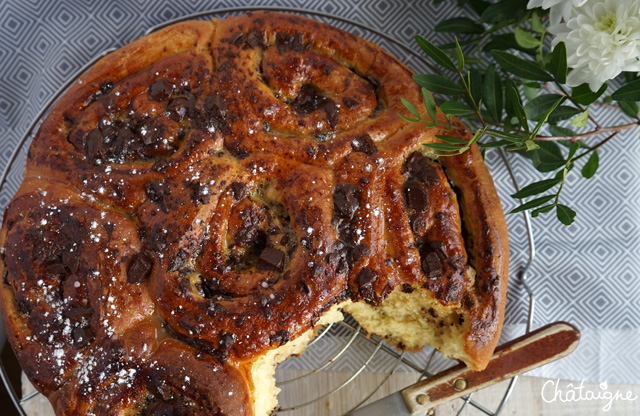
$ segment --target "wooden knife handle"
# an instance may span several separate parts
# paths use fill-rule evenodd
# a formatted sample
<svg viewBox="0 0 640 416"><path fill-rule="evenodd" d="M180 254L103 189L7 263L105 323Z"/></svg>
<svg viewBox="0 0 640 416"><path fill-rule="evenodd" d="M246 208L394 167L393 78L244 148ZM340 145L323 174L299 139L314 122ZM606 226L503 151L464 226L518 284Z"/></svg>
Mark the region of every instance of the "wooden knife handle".
<svg viewBox="0 0 640 416"><path fill-rule="evenodd" d="M538 329L498 347L494 353L486 369L479 371L472 371L463 364L456 366L405 389L401 393L411 414L422 412L447 401L463 396L566 356L575 350L579 342L580 334L575 327L565 322L556 322Z"/></svg>

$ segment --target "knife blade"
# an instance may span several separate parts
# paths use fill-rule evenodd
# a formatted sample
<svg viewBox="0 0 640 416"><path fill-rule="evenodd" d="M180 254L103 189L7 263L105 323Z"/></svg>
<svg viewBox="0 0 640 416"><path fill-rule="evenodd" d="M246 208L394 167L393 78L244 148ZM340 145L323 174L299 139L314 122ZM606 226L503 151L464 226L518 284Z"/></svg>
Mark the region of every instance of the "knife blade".
<svg viewBox="0 0 640 416"><path fill-rule="evenodd" d="M504 344L496 349L485 369L481 371L473 371L463 364L458 365L417 383L377 401L348 413L347 416L410 416L428 411L429 409L453 399L463 396L564 357L574 351L579 343L580 333L575 327L565 322L557 322L545 326Z"/></svg>

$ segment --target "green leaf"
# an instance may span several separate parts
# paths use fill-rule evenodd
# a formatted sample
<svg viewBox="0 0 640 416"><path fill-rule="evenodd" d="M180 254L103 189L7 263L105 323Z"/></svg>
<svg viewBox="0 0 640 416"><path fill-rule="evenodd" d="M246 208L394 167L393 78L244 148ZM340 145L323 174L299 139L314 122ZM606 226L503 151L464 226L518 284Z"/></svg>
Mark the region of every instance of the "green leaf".
<svg viewBox="0 0 640 416"><path fill-rule="evenodd" d="M571 120L571 124L577 127L585 127L588 121L589 112L588 114L589 109L587 107L587 109Z"/></svg>
<svg viewBox="0 0 640 416"><path fill-rule="evenodd" d="M573 136L577 133L572 130L564 127L551 124L548 126L550 132L552 136L558 137L562 137Z"/></svg>
<svg viewBox="0 0 640 416"><path fill-rule="evenodd" d="M407 100L403 98L401 98L401 101L405 107L409 110L410 113L419 119L420 117L420 115L418 111L412 103L411 103Z"/></svg>
<svg viewBox="0 0 640 416"><path fill-rule="evenodd" d="M558 144L552 141L539 141L538 144L540 147L539 149L531 152L525 153L525 156L530 157L536 169L541 172L552 172L564 166L566 162Z"/></svg>
<svg viewBox="0 0 640 416"><path fill-rule="evenodd" d="M570 161L574 156L577 151L580 147L581 146L579 142L575 141L577 142L572 142L570 146L569 152L567 157L567 161Z"/></svg>
<svg viewBox="0 0 640 416"><path fill-rule="evenodd" d="M447 32L469 34L480 34L484 32L484 28L483 26L468 18L464 17L454 17L442 21L435 26L434 30L437 32Z"/></svg>
<svg viewBox="0 0 640 416"><path fill-rule="evenodd" d="M534 210L531 212L531 216L535 218L536 217L540 214L542 213L546 213L552 210L555 206L555 204L548 204L550 205L543 206Z"/></svg>
<svg viewBox="0 0 640 416"><path fill-rule="evenodd" d="M553 178L532 183L526 186L519 191L511 195L513 198L517 198L519 199L539 194L548 190L552 188L562 182L562 180Z"/></svg>
<svg viewBox="0 0 640 416"><path fill-rule="evenodd" d="M524 211L533 208L540 206L550 201L556 197L556 195L547 195L532 200L527 202L509 212L511 213L515 213Z"/></svg>
<svg viewBox="0 0 640 416"><path fill-rule="evenodd" d="M499 2L491 5L485 9L481 16L481 22L496 23L513 20L515 17L523 15L526 11L526 2L510 0Z"/></svg>
<svg viewBox="0 0 640 416"><path fill-rule="evenodd" d="M525 79L531 80L548 81L552 81L554 78L538 66L535 62L523 59L505 51L495 50L491 50L491 54L499 65L505 70Z"/></svg>
<svg viewBox="0 0 640 416"><path fill-rule="evenodd" d="M426 110L431 120L436 121L437 115L437 110L435 102L432 96L429 91L425 88L423 86L422 90L423 98Z"/></svg>
<svg viewBox="0 0 640 416"><path fill-rule="evenodd" d="M582 168L581 173L584 178L589 179L594 176L599 166L599 156L596 150L594 150L586 163Z"/></svg>
<svg viewBox="0 0 640 416"><path fill-rule="evenodd" d="M522 47L526 49L531 49L535 48L539 46L541 41L526 31L519 27L517 27L514 32L515 38L517 43Z"/></svg>
<svg viewBox="0 0 640 416"><path fill-rule="evenodd" d="M612 99L619 101L640 101L640 78L621 87L612 94Z"/></svg>
<svg viewBox="0 0 640 416"><path fill-rule="evenodd" d="M480 102L482 98L482 76L479 70L473 69L468 70L468 86L472 97L476 105L478 107Z"/></svg>
<svg viewBox="0 0 640 416"><path fill-rule="evenodd" d="M638 103L637 103L633 101L619 101L618 104L621 110L627 115L631 117L636 118L638 114L639 110Z"/></svg>
<svg viewBox="0 0 640 416"><path fill-rule="evenodd" d="M454 116L458 116L462 117L474 114L474 110L465 104L453 101L443 103L440 107L440 110L444 113L448 115Z"/></svg>
<svg viewBox="0 0 640 416"><path fill-rule="evenodd" d="M558 100L562 99L562 96L557 94L544 94L537 97L530 101L524 106L524 110L528 118L535 121L540 120L548 111Z"/></svg>
<svg viewBox="0 0 640 416"><path fill-rule="evenodd" d="M562 84L566 83L566 78L568 71L567 60L566 47L564 42L560 42L554 48L551 56L551 60L549 66L549 71L554 75L558 82Z"/></svg>
<svg viewBox="0 0 640 416"><path fill-rule="evenodd" d="M478 143L479 146L485 148L489 148L500 147L508 145L513 142L511 142L507 140L495 140L497 141L493 141L485 143Z"/></svg>
<svg viewBox="0 0 640 416"><path fill-rule="evenodd" d="M457 69L458 67L458 71L462 71L464 68L465 63L464 56L463 52L458 41L457 36L453 39L455 40L456 48L456 57L458 64Z"/></svg>
<svg viewBox="0 0 640 416"><path fill-rule="evenodd" d="M565 225L571 225L574 221L577 213L567 206L558 203L556 212L558 220Z"/></svg>
<svg viewBox="0 0 640 416"><path fill-rule="evenodd" d="M524 143L526 147L526 151L532 151L536 150L540 148L541 147L532 140L526 140Z"/></svg>
<svg viewBox="0 0 640 416"><path fill-rule="evenodd" d="M406 121L413 123L416 123L421 121L420 119L416 119L404 116L404 115L398 113L398 116Z"/></svg>
<svg viewBox="0 0 640 416"><path fill-rule="evenodd" d="M569 119L576 115L582 112L576 107L560 105L550 114L549 113L548 122L553 123L563 120Z"/></svg>
<svg viewBox="0 0 640 416"><path fill-rule="evenodd" d="M524 128L527 133L529 133L529 128L526 113L524 109L521 101L520 96L516 88L514 86L509 92L511 99L511 107L520 124L521 127Z"/></svg>
<svg viewBox="0 0 640 416"><path fill-rule="evenodd" d="M462 148L459 146L446 143L428 143L424 145L426 146L433 149L443 151L458 151Z"/></svg>
<svg viewBox="0 0 640 416"><path fill-rule="evenodd" d="M609 86L605 83L597 92L592 92L587 83L585 83L573 88L571 96L572 96L573 101L583 105L589 105L596 101L606 90Z"/></svg>
<svg viewBox="0 0 640 416"><path fill-rule="evenodd" d="M457 137L442 135L435 135L435 137L444 142L451 144L467 144L468 140L461 139Z"/></svg>
<svg viewBox="0 0 640 416"><path fill-rule="evenodd" d="M488 2L483 0L470 0L470 4L472 8L476 13L476 14L481 15L484 11L488 7L492 4Z"/></svg>
<svg viewBox="0 0 640 416"><path fill-rule="evenodd" d="M423 87L432 92L453 96L466 92L463 86L455 82L444 76L435 74L415 74L412 79L420 86Z"/></svg>
<svg viewBox="0 0 640 416"><path fill-rule="evenodd" d="M564 99L564 97L560 97L542 116L534 128L532 132L533 137L537 136L539 132L542 127L547 121L549 117L549 116L558 106Z"/></svg>
<svg viewBox="0 0 640 416"><path fill-rule="evenodd" d="M456 67L448 56L439 48L420 35L416 35L415 38L418 44L423 51L437 63L445 68L450 70L456 72Z"/></svg>
<svg viewBox="0 0 640 416"><path fill-rule="evenodd" d="M541 34L545 32L545 28L539 15L535 12L532 15L532 19L531 21L532 25L532 29L536 32Z"/></svg>
<svg viewBox="0 0 640 416"><path fill-rule="evenodd" d="M485 76L483 87L483 101L485 106L489 113L491 119L496 122L500 122L503 108L503 99L502 95L503 93L501 79L496 70L495 64L491 64L487 69Z"/></svg>

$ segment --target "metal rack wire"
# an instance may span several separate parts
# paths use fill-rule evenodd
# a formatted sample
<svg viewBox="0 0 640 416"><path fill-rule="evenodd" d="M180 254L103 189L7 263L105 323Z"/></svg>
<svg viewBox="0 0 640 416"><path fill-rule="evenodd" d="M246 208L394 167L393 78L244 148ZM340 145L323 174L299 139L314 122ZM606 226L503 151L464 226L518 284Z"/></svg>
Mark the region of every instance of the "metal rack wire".
<svg viewBox="0 0 640 416"><path fill-rule="evenodd" d="M374 360L378 360L381 355L392 360L390 366L376 387L370 391L362 392L362 396L354 399L352 410L362 405L377 392L400 366L418 375L419 379L426 378L434 374L433 363L439 353L433 349L417 358L414 354L397 351L378 336L368 336L355 321L348 317L345 321L330 325L321 330L308 346L306 356L314 354L314 347L320 340L330 338L338 350L330 356L318 362L303 375L279 381L278 386L284 391L304 379L329 369L359 342L369 345L373 349L362 356L362 362L349 375L344 381L325 392L320 392L313 398L304 400L298 403L286 404L279 409L279 413L292 414L297 410L317 402L330 399L332 395L346 387L365 371ZM420 53L388 35L361 23L352 20L322 12L281 7L234 7L196 13L164 22L147 30L146 34L171 24L186 20L251 11L259 9L286 12L293 12L336 21L365 31L395 46L434 72L439 72ZM25 145L47 112L72 83L99 59L117 48L113 47L99 54L69 78L59 89L37 115L13 151L0 176L0 192L6 186L8 176ZM529 215L525 212L521 217L525 224L529 248L528 258L525 265L519 269L510 283L523 286L528 296L528 311L526 333L531 330L535 309L535 295L528 283L527 273L535 258L535 243ZM492 410L474 400L470 395L457 399L462 401L457 414L462 415L470 406L485 415L500 415L514 388L517 378L515 376L509 383L500 401ZM38 395L36 391L22 397L14 388L5 367L5 363L0 359L0 376L20 416L28 416L23 405ZM500 149L500 157L509 174L515 190L520 190L506 153ZM2 206L0 212L7 208Z"/></svg>

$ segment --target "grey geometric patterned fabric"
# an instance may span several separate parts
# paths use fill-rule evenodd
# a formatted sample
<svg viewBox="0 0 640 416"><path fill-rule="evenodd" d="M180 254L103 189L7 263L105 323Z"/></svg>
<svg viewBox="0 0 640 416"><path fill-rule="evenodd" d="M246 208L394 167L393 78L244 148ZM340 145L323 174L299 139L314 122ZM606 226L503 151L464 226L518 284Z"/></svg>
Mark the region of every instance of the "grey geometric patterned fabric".
<svg viewBox="0 0 640 416"><path fill-rule="evenodd" d="M553 377L615 382L640 383L640 284L640 233L640 144L636 130L619 136L601 150L601 170L589 181L579 179L579 168L570 173L562 201L579 211L576 223L569 227L561 226L551 215L533 220L536 257L528 278L536 296L534 328L555 320L566 320L584 332L580 346L572 356L538 370L535 374ZM448 36L433 33L432 29L437 22L460 13L453 0L434 7L431 1L390 0L222 1L168 1L164 0L114 1L52 1L0 0L0 168L4 168L22 135L55 91L81 67L106 48L121 46L143 35L146 29L162 22L195 12L239 6L277 6L313 10L354 20L385 33L417 50L412 39L415 33L423 34L437 44L450 40ZM512 272L503 340L523 334L528 312L528 300L525 290L517 281L516 273L529 259L529 245L523 216L508 216ZM380 44L415 70L428 71L427 67L407 52L362 28L328 18L320 18ZM487 159L503 201L505 212L517 205L509 196L515 189L498 152L488 152ZM286 364L295 367L304 367L321 361L348 335L333 331L310 351L315 352ZM20 183L28 144L22 148L0 194L0 209L4 209ZM519 184L524 185L539 177L529 162L516 155L510 155L509 160ZM623 113L601 108L595 113L602 125L613 125L631 121ZM357 343L347 352L342 369L358 368L363 348ZM387 362L381 358L368 367L374 371L387 367Z"/></svg>

